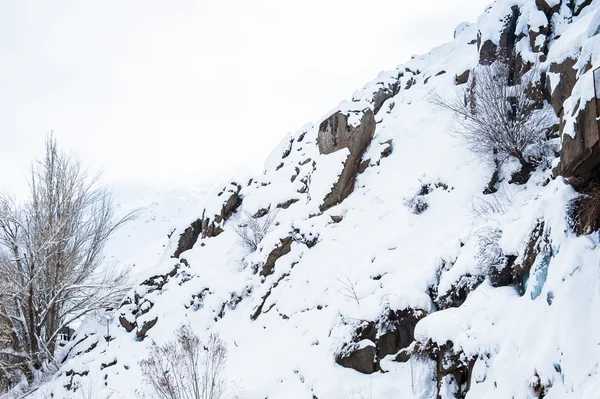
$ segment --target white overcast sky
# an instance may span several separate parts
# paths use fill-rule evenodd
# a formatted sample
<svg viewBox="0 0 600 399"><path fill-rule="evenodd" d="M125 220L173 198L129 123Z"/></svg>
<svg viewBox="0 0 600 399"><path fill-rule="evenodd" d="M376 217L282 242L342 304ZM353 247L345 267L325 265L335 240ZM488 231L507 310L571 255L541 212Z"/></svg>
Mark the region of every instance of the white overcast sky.
<svg viewBox="0 0 600 399"><path fill-rule="evenodd" d="M224 1L194 0L52 0L0 0L0 189L21 190L30 160L42 154L45 135L52 129L62 147L75 150L81 160L94 169L103 168L105 181L162 185L196 184L240 168L260 168L265 157L284 135L321 116L378 74L451 39L454 27L464 21L475 21L490 0L365 1L333 0L234 0Z"/></svg>

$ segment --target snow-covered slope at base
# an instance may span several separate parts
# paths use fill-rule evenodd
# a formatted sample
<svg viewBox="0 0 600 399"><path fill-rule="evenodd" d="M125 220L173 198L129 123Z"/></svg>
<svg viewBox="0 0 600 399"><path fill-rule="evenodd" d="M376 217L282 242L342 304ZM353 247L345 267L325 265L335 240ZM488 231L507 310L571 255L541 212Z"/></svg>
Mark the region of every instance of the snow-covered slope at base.
<svg viewBox="0 0 600 399"><path fill-rule="evenodd" d="M600 329L599 242L596 236L574 237L566 223L567 203L577 194L560 177L551 181L551 170L539 168L526 185L507 184L511 164L502 171L504 180L496 194L483 195L494 167L469 153L458 139L447 133L451 117L428 102L432 88L445 97L456 94L456 76L478 64L477 34L496 40L504 13L514 4L535 4L531 1L497 1L475 25L462 24L457 30L455 40L378 77L330 112L377 108L375 137L363 157L369 165L358 177L353 193L340 204L321 213L319 207L342 169L347 150L321 156L316 143L320 121L284 138L266 162L264 175L238 181L242 205L222 224L224 232L214 237L201 238L178 258L171 258L181 232L206 208L206 215L218 214L223 198L216 195L189 205L196 208L193 217L180 223L164 250L155 235L144 236L149 215L139 219L120 234L137 238L139 245L111 243L109 250L121 257L131 249L140 282L151 276L161 276L159 290L148 284L137 285L110 323L111 345L104 342L105 325L89 319L79 330L56 377L31 396L41 398L52 393L54 398L78 397L75 387L93 387L97 398L132 398L144 389L138 362L146 357L151 344L169 341L177 327L186 322L203 338L216 331L228 345L227 375L231 396L248 399L334 398L351 390L369 392L372 398L436 398L435 362L423 356L398 363L391 354L380 361L381 372L363 374L336 364L335 358L363 321L378 321L391 311L413 309L428 314L416 325L414 348L441 347L451 340L454 354L473 363L467 398L539 398L542 387L545 398L600 398ZM469 294L464 304L442 310L433 302L431 288L435 287L438 297L451 291L464 277L485 279L490 271L484 256L493 250L522 262L537 226L542 247L521 292L512 286L494 288L488 278ZM276 224L253 254L242 247L234 230L244 216L276 211ZM276 261L272 274L260 272L273 248L292 236L290 251ZM120 326L119 316L140 327L156 321L144 340ZM152 213L160 220L164 211L175 215L169 198L159 199ZM412 212L409 201L417 195L429 205L420 215ZM376 93L394 86L398 92L375 106ZM450 398L457 385L445 379L438 397ZM159 224L161 237L172 232L174 219ZM344 294L348 283L353 286L357 298ZM568 36L571 24L561 28L564 39ZM137 300L143 311L133 316ZM171 277L166 277L177 265L178 271ZM529 18L535 26L533 10Z"/></svg>

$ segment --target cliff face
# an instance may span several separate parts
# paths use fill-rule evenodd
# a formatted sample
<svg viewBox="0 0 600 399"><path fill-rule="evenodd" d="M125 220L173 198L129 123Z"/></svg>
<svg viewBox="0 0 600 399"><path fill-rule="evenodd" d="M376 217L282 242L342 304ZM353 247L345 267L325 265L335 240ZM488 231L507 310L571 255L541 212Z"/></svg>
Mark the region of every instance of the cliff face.
<svg viewBox="0 0 600 399"><path fill-rule="evenodd" d="M235 179L218 188L167 241L163 256L144 266L137 285L111 317L108 343L104 324L88 320L66 348L60 371L43 389L57 397L78 397L81 387L96 386L97 397L134 397L143 384L138 362L146 357L151 343L168 341L179 324L187 323L203 338L216 331L228 345L228 386L239 398L331 398L344 392L368 390L373 398L589 398L599 396L600 322L599 243L596 235L577 236L572 232L569 205L577 195L564 176L585 184L594 181L599 161L593 70L600 65L600 1L496 0L474 24L460 24L452 41L379 76L319 120L285 137L266 162L263 175ZM513 184L510 178L519 163L507 162L497 170L493 162L476 157L447 129L453 116L437 109L429 99L432 90L449 97L473 83L472 69L499 59L509 64L514 78L535 70L541 94L536 100L539 106L553 107L558 121L553 134L548 137L541 160L525 184ZM240 244L236 229L249 218L275 221L254 252Z"/></svg>

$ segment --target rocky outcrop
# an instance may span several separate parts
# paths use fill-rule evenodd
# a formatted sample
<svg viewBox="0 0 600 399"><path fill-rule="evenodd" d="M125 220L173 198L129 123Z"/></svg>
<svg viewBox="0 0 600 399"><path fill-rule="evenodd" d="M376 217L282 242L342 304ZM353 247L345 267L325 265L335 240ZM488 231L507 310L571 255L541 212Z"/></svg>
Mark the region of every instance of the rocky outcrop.
<svg viewBox="0 0 600 399"><path fill-rule="evenodd" d="M184 231L180 236L177 248L173 255L174 258L178 258L182 252L186 251L192 248L196 242L202 232L202 219L197 219L187 228Z"/></svg>
<svg viewBox="0 0 600 399"><path fill-rule="evenodd" d="M574 67L577 61L571 58L566 58L561 64L553 63L550 65L549 72L559 74L559 81L551 95L551 103L557 116L560 117L563 112L563 103L571 94L572 90L575 85L577 80L576 71Z"/></svg>
<svg viewBox="0 0 600 399"><path fill-rule="evenodd" d="M504 27L502 31L497 45L489 39L481 43L482 37L478 36L477 40L479 52L479 65L490 65L499 58L510 65L515 69L513 64L515 53L514 49L515 47L516 34L515 32L518 19L520 15L519 7L514 5L511 9L511 13L505 16L504 21Z"/></svg>
<svg viewBox="0 0 600 399"><path fill-rule="evenodd" d="M377 114L385 102L386 101L396 95L398 92L399 86L397 82L392 85L382 85L382 87L374 93L372 98L373 110L374 114Z"/></svg>
<svg viewBox="0 0 600 399"><path fill-rule="evenodd" d="M430 340L426 342L419 342L412 348L411 355L434 361L436 366L435 371L436 388L438 393L437 398L439 399L443 398L447 399L452 398L460 399L465 397L471 386L471 379L476 357L467 357L460 351L455 351L453 342L449 341L441 345Z"/></svg>
<svg viewBox="0 0 600 399"><path fill-rule="evenodd" d="M321 211L328 209L340 203L352 192L362 156L374 136L376 124L373 112L370 108L359 111L350 111L346 112L338 111L323 121L319 127L318 138L319 153L326 155L347 147L350 153L345 162L343 170L331 191L324 199L320 207Z"/></svg>
<svg viewBox="0 0 600 399"><path fill-rule="evenodd" d="M574 139L568 135L563 135L563 140L560 158L560 171L563 176L568 177L577 177L586 181L591 179L600 165L600 149L598 121L596 120L597 112L596 99L590 99L579 112L576 117L574 127L575 135Z"/></svg>
<svg viewBox="0 0 600 399"><path fill-rule="evenodd" d="M241 204L242 200L239 194L241 190L241 186L235 183L231 183L218 194L219 197L223 196L223 200L220 212L212 216L206 214L206 210L204 211L202 219L202 237L204 238L216 236L223 232L222 223L228 219L237 209Z"/></svg>
<svg viewBox="0 0 600 399"><path fill-rule="evenodd" d="M265 263L259 275L265 277L272 273L275 265L276 261L283 256L289 253L291 249L291 245L294 239L290 236L283 239L280 239L280 243L273 248L269 254Z"/></svg>
<svg viewBox="0 0 600 399"><path fill-rule="evenodd" d="M470 71L468 68L467 70L460 74L455 76L455 83L458 85L467 83L469 79L470 75Z"/></svg>
<svg viewBox="0 0 600 399"><path fill-rule="evenodd" d="M174 264L171 270L164 274L156 275L146 279L126 296L119 307L118 312L118 319L121 326L129 333L135 331L137 340L143 340L146 336L149 330L157 324L159 318L141 317L148 313L153 307L154 303L146 297L148 294L162 290L169 283L174 280L180 285L189 281L192 277L183 265L187 265L186 261L182 259L182 262Z"/></svg>
<svg viewBox="0 0 600 399"><path fill-rule="evenodd" d="M235 183L231 183L223 189L217 196L224 198L219 212L211 216L207 214L207 210L205 209L201 218L195 221L187 228L180 235L177 247L172 257L177 258L184 252L192 248L201 236L204 238L218 236L223 230L222 223L230 217L237 209L241 203L241 198L239 194L241 190L241 186Z"/></svg>
<svg viewBox="0 0 600 399"><path fill-rule="evenodd" d="M407 349L414 342L414 329L419 320L426 316L427 312L421 309L408 309L394 310L388 309L382 313L377 321L364 321L352 332L352 339L344 345L336 356L336 362L343 367L352 368L360 372L368 374L379 370L379 361L389 355L395 355Z"/></svg>
<svg viewBox="0 0 600 399"><path fill-rule="evenodd" d="M479 65L491 65L497 58L497 46L490 40L486 40L483 44L479 44L478 49L479 47ZM478 38L479 42L482 39Z"/></svg>
<svg viewBox="0 0 600 399"><path fill-rule="evenodd" d="M370 341L366 340L349 346L345 351L340 353L336 358L336 363L344 367L353 369L364 374L371 374L380 369L376 357L376 346Z"/></svg>

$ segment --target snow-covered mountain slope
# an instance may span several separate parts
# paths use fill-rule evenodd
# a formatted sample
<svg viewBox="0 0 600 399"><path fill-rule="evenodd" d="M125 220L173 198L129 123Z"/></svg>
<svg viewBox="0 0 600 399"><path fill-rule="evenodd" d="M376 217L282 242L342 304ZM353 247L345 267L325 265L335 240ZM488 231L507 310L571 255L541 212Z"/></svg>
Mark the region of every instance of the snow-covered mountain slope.
<svg viewBox="0 0 600 399"><path fill-rule="evenodd" d="M226 182L195 204L195 216L178 225L171 237L136 261L138 283L110 319L110 343L105 342L106 324L89 319L66 348L60 372L31 396L76 397L86 387L93 387L95 397L132 398L144 388L138 362L148 356L149 346L171 340L177 327L187 322L202 339L216 331L228 345L227 379L232 398L336 398L352 390L367 392L374 398L600 398L600 328L599 242L597 234L576 236L570 225L569 204L578 194L561 174L588 179L594 162L593 123L580 123L594 105L592 70L600 65L597 42L600 25L600 1L496 0L475 24L460 24L453 41L382 74L317 121L284 138L266 162L263 175ZM447 129L453 116L429 102L431 90L448 97L472 83L471 69L501 57L508 59L516 75L536 70L546 97L560 119L558 129L580 144L562 147L559 158L560 136L547 141L548 152L524 185L510 180L519 165L508 162L500 168L498 181L489 185L496 165L474 155ZM236 232L247 217L276 221L254 252L242 246ZM124 252L137 234L145 234L145 218L138 219L111 250ZM156 207L156 218L167 208Z"/></svg>

